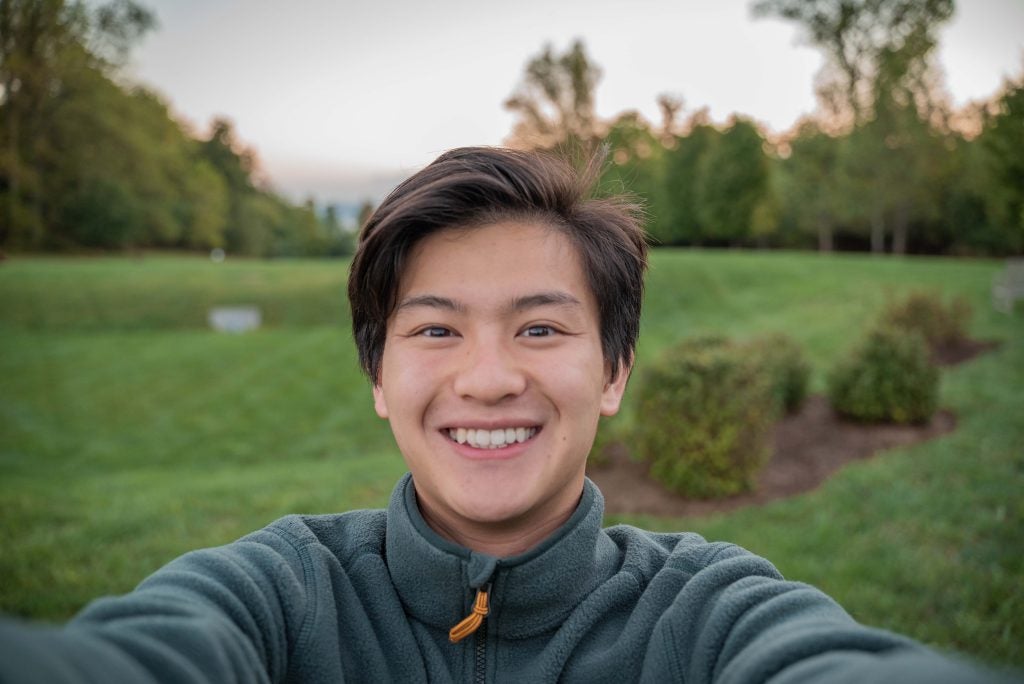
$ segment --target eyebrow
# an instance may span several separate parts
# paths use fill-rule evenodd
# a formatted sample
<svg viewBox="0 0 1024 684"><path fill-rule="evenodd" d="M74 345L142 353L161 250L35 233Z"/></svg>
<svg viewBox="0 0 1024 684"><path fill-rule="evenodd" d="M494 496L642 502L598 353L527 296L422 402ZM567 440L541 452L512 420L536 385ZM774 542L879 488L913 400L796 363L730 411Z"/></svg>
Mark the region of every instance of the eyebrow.
<svg viewBox="0 0 1024 684"><path fill-rule="evenodd" d="M574 307L582 305L579 299L569 293L562 291L546 291L515 298L510 303L506 310L514 312L519 312L534 308L546 306L553 306Z"/></svg>
<svg viewBox="0 0 1024 684"><path fill-rule="evenodd" d="M545 291L514 298L503 309L507 312L519 312L538 307L549 306L578 307L583 305L579 299L565 291ZM396 310L401 310L418 307L425 307L446 310L458 313L464 312L466 308L464 304L455 300L437 295L424 294L407 297L400 302Z"/></svg>
<svg viewBox="0 0 1024 684"><path fill-rule="evenodd" d="M396 310L417 307L425 307L442 309L457 312L461 312L466 309L462 304L452 299L435 295L415 295L417 296L407 297L400 302Z"/></svg>

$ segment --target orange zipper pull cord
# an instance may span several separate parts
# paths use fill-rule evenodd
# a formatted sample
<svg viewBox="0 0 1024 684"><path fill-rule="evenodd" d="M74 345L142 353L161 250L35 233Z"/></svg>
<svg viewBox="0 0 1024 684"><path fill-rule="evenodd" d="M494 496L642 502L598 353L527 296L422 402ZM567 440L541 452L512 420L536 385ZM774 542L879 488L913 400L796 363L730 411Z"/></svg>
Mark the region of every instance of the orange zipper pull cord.
<svg viewBox="0 0 1024 684"><path fill-rule="evenodd" d="M449 630L449 639L451 643L457 643L472 634L478 629L489 612L488 605L488 592L484 589L478 589L474 605L471 614Z"/></svg>

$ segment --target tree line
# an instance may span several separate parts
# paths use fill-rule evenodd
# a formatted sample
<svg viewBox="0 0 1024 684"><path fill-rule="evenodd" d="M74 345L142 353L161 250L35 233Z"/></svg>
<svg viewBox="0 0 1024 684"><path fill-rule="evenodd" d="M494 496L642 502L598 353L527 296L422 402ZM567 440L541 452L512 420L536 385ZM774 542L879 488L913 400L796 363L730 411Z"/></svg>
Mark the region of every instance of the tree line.
<svg viewBox="0 0 1024 684"><path fill-rule="evenodd" d="M660 96L661 122L651 123L634 110L603 121L595 112L595 95L601 74L579 40L562 53L548 47L528 61L522 81L504 105L518 116L507 143L523 148L557 148L574 155L604 144L611 155L601 184L610 191L626 189L647 199L652 237L661 245L750 246L991 255L1024 254L1024 73L1009 81L989 102L953 110L934 59L937 29L953 15L953 0L756 0L754 14L792 20L827 59L816 83L820 109L783 135L768 134L752 119L736 115L723 124L712 122L705 110L687 111L680 97ZM343 229L332 206L319 213L310 201L298 206L275 193L262 178L254 151L242 144L228 119L215 119L203 136L176 120L158 94L118 78L131 47L155 25L155 16L132 0L115 0L100 6L78 0L0 0L0 249L27 251L129 248L224 249L230 253L263 256L350 254L353 234Z"/></svg>
<svg viewBox="0 0 1024 684"><path fill-rule="evenodd" d="M752 6L757 16L778 16L798 23L807 41L823 50L827 62L816 80L820 109L780 137L767 134L751 119L736 115L723 125L713 124L705 110L685 113L681 98L660 96L661 122L654 125L632 110L602 123L594 112L594 93L601 74L578 40L562 54L548 46L529 62L520 84L505 106L518 115L509 143L525 148L557 148L571 156L603 144L612 158L601 182L608 191L626 188L647 200L652 238L660 245L743 246L984 255L1024 254L1024 73L1004 84L1003 90L988 102L953 110L934 59L937 28L953 14L953 0L761 0Z"/></svg>
<svg viewBox="0 0 1024 684"><path fill-rule="evenodd" d="M225 249L228 253L261 256L331 255L351 252L353 238L341 228L332 206L319 216L311 201L298 206L281 197L261 181L255 153L241 144L230 122L223 118L212 122L208 136L198 136L172 116L166 103L153 91L119 82L118 75L133 44L155 26L155 15L130 0L118 0L99 6L64 0L1 0L0 5L0 248L31 251L126 248Z"/></svg>

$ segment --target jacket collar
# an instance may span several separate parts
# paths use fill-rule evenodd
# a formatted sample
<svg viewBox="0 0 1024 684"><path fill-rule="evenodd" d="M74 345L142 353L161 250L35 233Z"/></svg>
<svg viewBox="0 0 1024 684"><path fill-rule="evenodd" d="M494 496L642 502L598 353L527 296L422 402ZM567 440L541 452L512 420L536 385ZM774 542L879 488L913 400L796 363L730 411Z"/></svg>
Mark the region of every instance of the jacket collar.
<svg viewBox="0 0 1024 684"><path fill-rule="evenodd" d="M512 639L531 637L556 628L583 599L617 570L615 545L601 530L604 505L603 498L596 486L586 478L581 500L572 516L557 530L537 546L521 555L501 559L476 552L443 539L427 525L419 511L411 475L406 474L394 488L387 512L386 559L393 584L407 611L418 620L446 631L461 620L468 612L477 588L490 584L490 620L496 622L499 636Z"/></svg>

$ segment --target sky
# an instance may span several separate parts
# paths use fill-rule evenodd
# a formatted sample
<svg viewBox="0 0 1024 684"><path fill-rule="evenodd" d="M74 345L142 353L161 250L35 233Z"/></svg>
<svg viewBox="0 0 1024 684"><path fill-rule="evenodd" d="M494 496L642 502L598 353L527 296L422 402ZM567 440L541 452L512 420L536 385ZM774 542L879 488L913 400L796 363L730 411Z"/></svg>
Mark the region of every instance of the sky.
<svg viewBox="0 0 1024 684"><path fill-rule="evenodd" d="M319 203L377 201L399 181L449 148L467 145L499 145L509 133L515 118L501 106L518 85L526 63L547 44L562 52L578 37L602 73L595 98L599 116L609 118L628 109L638 110L654 123L660 120L655 98L663 92L682 97L686 113L707 106L714 121L724 121L736 111L779 133L816 108L812 82L824 59L816 49L801 43L794 23L751 17L748 0L430 0L295 0L140 0L157 14L159 27L136 48L127 76L162 93L176 116L202 135L215 115L232 119L241 140L256 151L264 174L275 188L296 200L312 197ZM994 94L1005 78L1024 72L1024 0L959 0L954 18L941 29L938 58L956 106Z"/></svg>

